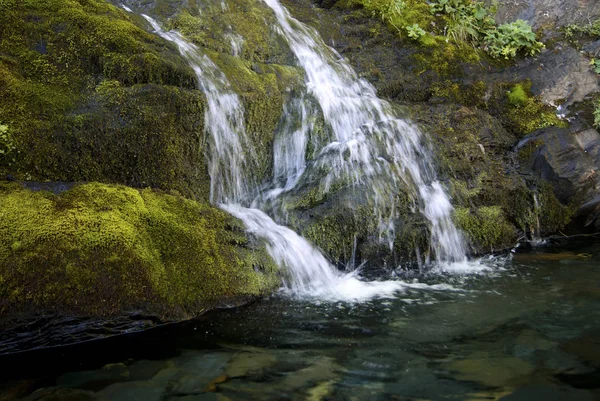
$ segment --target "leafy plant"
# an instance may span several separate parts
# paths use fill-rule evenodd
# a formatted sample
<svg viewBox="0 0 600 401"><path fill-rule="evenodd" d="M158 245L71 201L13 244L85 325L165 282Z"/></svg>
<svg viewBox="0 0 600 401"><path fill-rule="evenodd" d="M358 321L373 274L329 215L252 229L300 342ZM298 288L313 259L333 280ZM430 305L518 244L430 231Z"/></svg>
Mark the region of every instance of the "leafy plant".
<svg viewBox="0 0 600 401"><path fill-rule="evenodd" d="M589 36L593 38L600 37L600 19L594 22L587 25L574 25L576 24L569 25L564 28L564 34L566 39L574 39L579 36Z"/></svg>
<svg viewBox="0 0 600 401"><path fill-rule="evenodd" d="M459 44L463 42L472 42L475 46L482 34L487 30L495 26L495 21L492 16L493 10L488 9L483 3L477 1L465 0L436 0L430 4L430 10L432 14L442 13L446 18L447 23L446 25L445 34Z"/></svg>
<svg viewBox="0 0 600 401"><path fill-rule="evenodd" d="M514 22L503 24L494 29L487 31L484 39L486 51L493 57L502 57L508 59L516 56L518 52L522 52L528 55L534 55L538 53L545 47L543 43L537 41L536 36L527 22L523 20L518 20Z"/></svg>
<svg viewBox="0 0 600 401"><path fill-rule="evenodd" d="M598 59L593 58L590 62L590 65L592 65L596 73L600 74L600 60Z"/></svg>
<svg viewBox="0 0 600 401"><path fill-rule="evenodd" d="M406 27L407 33L410 38L417 40L426 34L426 32L417 24L413 24L413 25Z"/></svg>
<svg viewBox="0 0 600 401"><path fill-rule="evenodd" d="M388 17L400 15L407 5L406 4L403 0L391 0L387 5L387 10L382 11L382 16L384 20L390 18Z"/></svg>

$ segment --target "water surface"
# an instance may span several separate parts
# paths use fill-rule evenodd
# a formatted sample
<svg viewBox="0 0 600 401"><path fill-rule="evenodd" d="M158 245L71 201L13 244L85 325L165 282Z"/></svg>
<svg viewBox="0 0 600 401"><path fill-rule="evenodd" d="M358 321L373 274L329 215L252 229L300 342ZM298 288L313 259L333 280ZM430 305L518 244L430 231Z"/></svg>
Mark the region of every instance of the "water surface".
<svg viewBox="0 0 600 401"><path fill-rule="evenodd" d="M1 365L5 371L0 399L23 399L191 400L600 400L600 244L587 240L517 254L512 259L487 262L491 269L468 274L438 272L409 278L402 272L393 273L404 285L394 298L376 299L359 303L293 299L282 294L243 308L215 312L187 323L167 326L141 333L67 347L2 357Z"/></svg>

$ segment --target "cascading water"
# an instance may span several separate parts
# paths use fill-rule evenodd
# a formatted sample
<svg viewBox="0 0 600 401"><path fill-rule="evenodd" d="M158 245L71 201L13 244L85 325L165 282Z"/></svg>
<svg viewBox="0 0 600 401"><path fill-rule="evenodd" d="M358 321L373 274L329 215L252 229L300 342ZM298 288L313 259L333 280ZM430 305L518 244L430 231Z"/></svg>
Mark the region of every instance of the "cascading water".
<svg viewBox="0 0 600 401"><path fill-rule="evenodd" d="M341 176L351 177L353 182L372 184L376 210L379 215L381 230L389 241L394 238L393 213L384 211L395 195L394 186L402 182L410 184L422 202L422 213L431 221L432 243L437 260L462 261L465 254L459 234L450 220L451 205L440 184L435 179L427 153L420 149L421 136L416 129L393 115L389 104L377 98L373 87L357 77L348 64L339 59L339 55L325 45L314 31L296 21L275 0L265 0L274 11L284 34L307 75L307 89L320 105L326 121L331 127L337 140L322 147L310 168L318 168L328 165L330 173L324 179L325 188ZM159 36L174 43L196 73L200 87L207 96L206 129L211 141L208 157L211 177L211 201L245 222L248 231L265 240L270 254L279 265L285 268L285 289L292 294L332 299L360 300L378 296L390 296L407 285L399 281L375 282L362 282L355 273L342 273L333 266L307 241L288 228L278 225L264 212L241 205L263 205L265 198L276 198L280 193L293 189L307 167L305 151L311 126L308 116L314 112L306 94L291 98L283 115L296 113L301 124L284 121L274 140L274 188L260 192L245 172L251 169L254 151L245 131L242 103L225 76L213 62L195 46L187 42L176 31L166 32L149 16L143 15ZM240 51L232 44L234 52Z"/></svg>
<svg viewBox="0 0 600 401"><path fill-rule="evenodd" d="M371 196L378 216L381 234L392 247L394 236L394 198L399 185L406 184L413 188L421 202L421 212L430 221L431 243L436 260L440 262L466 261L466 253L461 236L451 220L452 206L440 183L436 180L429 153L422 143L422 136L418 129L395 115L390 104L378 98L373 87L363 79L359 79L348 63L332 49L325 45L316 31L291 17L288 11L276 0L263 0L274 12L282 32L307 76L306 85L311 94L318 100L326 120L335 135L335 141L323 148L321 156L314 164L315 168L329 167L330 171L323 186L326 191L331 182L346 177L356 184L366 183L372 186Z"/></svg>
<svg viewBox="0 0 600 401"><path fill-rule="evenodd" d="M245 171L252 167L253 157L252 146L245 132L243 107L238 95L234 92L226 77L214 63L194 45L187 42L175 31L165 32L155 20L146 15L142 14L158 35L171 42L176 44L180 52L186 59L195 72L201 89L204 93L208 103L205 114L205 126L211 138L211 145L208 153L209 169L211 180L211 191L210 198L213 203L219 203L231 201L239 202L250 194L254 187Z"/></svg>
<svg viewBox="0 0 600 401"><path fill-rule="evenodd" d="M207 128L216 151L209 158L211 165L211 182L227 179L211 188L211 199L222 208L243 221L248 231L267 241L267 249L275 261L286 270L285 288L291 295L306 296L314 296L327 299L359 300L368 298L390 296L403 287L400 282L377 282L369 283L361 281L352 273L344 274L335 269L317 250L304 239L288 228L278 225L267 215L260 210L243 207L238 203L247 202L254 188L246 182L243 171L248 162L243 157L242 150L252 153L251 144L247 139L243 125L243 109L238 97L231 89L226 78L214 63L195 46L186 42L177 32L165 32L153 18L142 14L160 36L176 44L181 54L185 57L196 73L201 88L209 99L206 112ZM290 159L290 154L286 155L286 138L282 140L276 152L281 165L288 165L280 172L289 177L301 175L303 162ZM288 184L293 185L294 178L287 178ZM305 127L296 132L301 135Z"/></svg>

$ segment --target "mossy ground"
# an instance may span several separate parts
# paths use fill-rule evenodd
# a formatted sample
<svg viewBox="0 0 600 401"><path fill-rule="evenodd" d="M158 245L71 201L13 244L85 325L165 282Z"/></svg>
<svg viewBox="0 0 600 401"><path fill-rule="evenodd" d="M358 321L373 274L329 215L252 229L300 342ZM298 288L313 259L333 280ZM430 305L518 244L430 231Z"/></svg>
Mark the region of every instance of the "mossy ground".
<svg viewBox="0 0 600 401"><path fill-rule="evenodd" d="M276 267L264 249L251 246L239 222L219 209L177 196L151 190L138 190L122 186L93 183L78 186L58 196L45 192L34 192L24 189L18 184L3 183L0 190L0 314L14 313L24 308L90 315L108 315L130 310L143 310L168 318L184 318L194 316L209 308L224 304L229 300L255 297L268 293L279 285Z"/></svg>

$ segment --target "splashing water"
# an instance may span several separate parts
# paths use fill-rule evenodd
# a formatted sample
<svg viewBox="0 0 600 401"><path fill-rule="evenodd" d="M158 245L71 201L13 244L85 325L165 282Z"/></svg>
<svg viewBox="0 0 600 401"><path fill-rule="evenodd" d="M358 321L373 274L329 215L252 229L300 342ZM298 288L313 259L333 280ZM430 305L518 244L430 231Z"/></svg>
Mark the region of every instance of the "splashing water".
<svg viewBox="0 0 600 401"><path fill-rule="evenodd" d="M360 301L378 297L392 297L404 287L404 283L397 281L382 281L366 282L359 279L356 272L348 273L343 273L334 268L316 249L300 236L288 228L276 224L270 217L260 210L245 208L238 205L220 205L226 211L244 222L248 231L267 241L267 248L270 254L278 265L285 268L284 286L283 291L291 295L301 297L313 297L326 300Z"/></svg>

